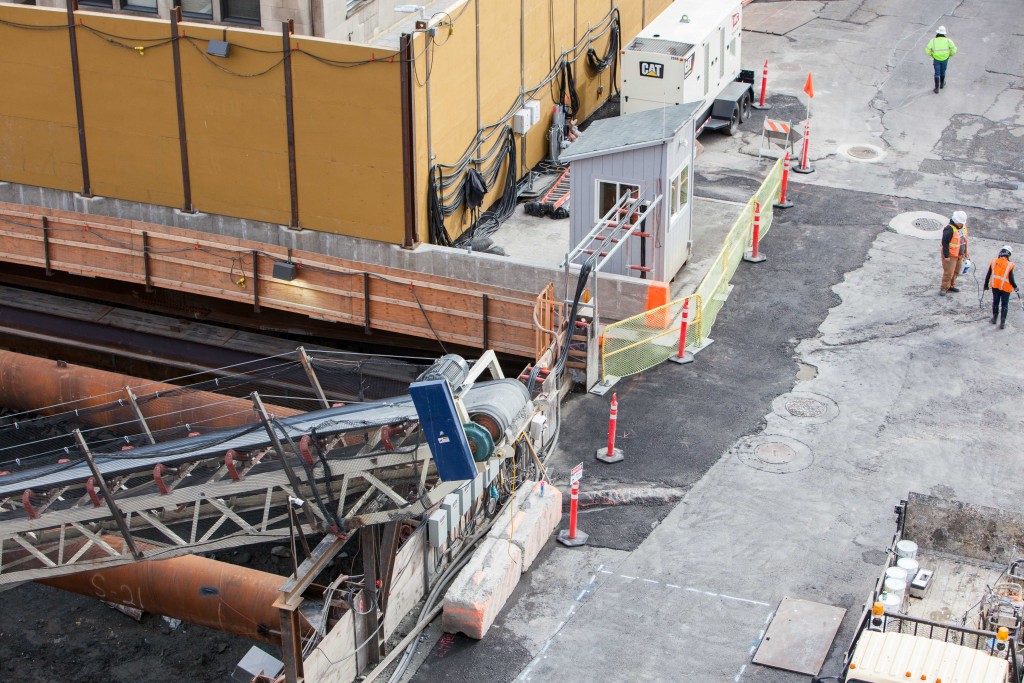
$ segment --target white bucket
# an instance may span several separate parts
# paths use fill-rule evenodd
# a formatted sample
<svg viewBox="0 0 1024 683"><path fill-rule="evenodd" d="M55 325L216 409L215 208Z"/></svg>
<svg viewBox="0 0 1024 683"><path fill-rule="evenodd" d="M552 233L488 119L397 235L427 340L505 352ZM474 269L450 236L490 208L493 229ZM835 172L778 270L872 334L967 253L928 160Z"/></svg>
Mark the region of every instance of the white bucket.
<svg viewBox="0 0 1024 683"><path fill-rule="evenodd" d="M906 582L905 577L887 577L884 582L884 591L889 594L897 596L901 603L906 587Z"/></svg>
<svg viewBox="0 0 1024 683"><path fill-rule="evenodd" d="M885 571L885 579L893 578L902 582L904 586L908 583L908 572L904 567L897 565L889 567Z"/></svg>
<svg viewBox="0 0 1024 683"><path fill-rule="evenodd" d="M892 593L882 593L879 597L879 601L883 604L885 611L889 613L894 613L898 611L902 603L902 596Z"/></svg>
<svg viewBox="0 0 1024 683"><path fill-rule="evenodd" d="M897 567L906 571L906 582L908 586L913 581L917 574L920 566L918 561L912 557L899 558L897 562Z"/></svg>
<svg viewBox="0 0 1024 683"><path fill-rule="evenodd" d="M896 553L899 558L916 558L918 547L915 542L908 540L902 540L896 543Z"/></svg>

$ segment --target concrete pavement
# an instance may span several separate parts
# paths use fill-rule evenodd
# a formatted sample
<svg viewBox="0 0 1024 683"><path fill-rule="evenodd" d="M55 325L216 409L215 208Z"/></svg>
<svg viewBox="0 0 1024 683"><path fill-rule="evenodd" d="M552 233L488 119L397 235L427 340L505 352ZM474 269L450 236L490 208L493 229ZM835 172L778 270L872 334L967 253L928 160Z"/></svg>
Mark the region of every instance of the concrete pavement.
<svg viewBox="0 0 1024 683"><path fill-rule="evenodd" d="M580 516L593 544L583 550L549 547L526 576L485 642L453 642L428 656L415 681L474 675L491 680L806 681L808 677L752 665L751 656L775 607L787 595L849 609L824 670L834 674L894 532L893 506L911 490L1024 512L1019 492L1022 375L1019 354L1024 315L1015 299L1006 331L990 326L968 275L959 294L938 298L938 227L923 237L895 233L889 225L900 214L922 210L946 217L957 207L968 210L973 256L984 269L1000 244L1010 241L1021 255L1022 182L1024 21L1007 0L919 2L837 0L766 3L776 13L813 11L817 16L790 29L776 16L781 35L744 33L747 66L768 57L775 70L773 114L796 113L807 69L815 73L813 162L818 170L792 187L797 207L780 213L764 245L767 263L742 266L712 335L717 341L688 366L662 366L619 383L620 440L627 462L599 468L591 453L601 444L609 397L577 397L566 407L561 449L551 465L564 477L575 462L585 461L584 489L655 485L687 490L678 505L599 507ZM756 115L735 139L705 135L696 194L732 200L755 185L760 120ZM959 47L945 90L935 96L923 45L941 22ZM871 164L841 152L853 144L878 148L881 159Z"/></svg>

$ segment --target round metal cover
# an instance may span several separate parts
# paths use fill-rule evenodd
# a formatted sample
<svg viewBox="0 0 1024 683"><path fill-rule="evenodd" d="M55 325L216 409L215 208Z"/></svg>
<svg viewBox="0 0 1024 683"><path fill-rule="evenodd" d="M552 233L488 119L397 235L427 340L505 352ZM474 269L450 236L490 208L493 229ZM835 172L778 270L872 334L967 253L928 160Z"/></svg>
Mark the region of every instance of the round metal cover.
<svg viewBox="0 0 1024 683"><path fill-rule="evenodd" d="M826 406L819 401L812 398L801 397L790 400L785 403L785 408L792 416L810 418L815 417L819 417L825 414L827 410Z"/></svg>
<svg viewBox="0 0 1024 683"><path fill-rule="evenodd" d="M948 217L928 211L901 212L889 221L889 227L899 234L926 240L940 240L942 233L942 229L946 224Z"/></svg>
<svg viewBox="0 0 1024 683"><path fill-rule="evenodd" d="M922 217L914 220L912 224L915 228L928 231L941 229L943 227L941 221L931 218Z"/></svg>
<svg viewBox="0 0 1024 683"><path fill-rule="evenodd" d="M736 443L731 450L743 464L754 469L773 474L785 474L800 471L810 466L814 459L809 447L800 441L784 435L768 435L763 434L744 438Z"/></svg>
<svg viewBox="0 0 1024 683"><path fill-rule="evenodd" d="M758 459L768 464L775 465L790 463L796 454L793 448L785 444L777 442L769 442L758 445L754 447L754 453Z"/></svg>
<svg viewBox="0 0 1024 683"><path fill-rule="evenodd" d="M868 160L877 158L879 155L878 151L870 147L862 145L858 145L849 148L846 153L854 158Z"/></svg>
<svg viewBox="0 0 1024 683"><path fill-rule="evenodd" d="M803 424L821 424L833 420L839 413L839 407L834 401L826 396L806 391L796 391L776 397L772 404L774 414L787 422Z"/></svg>

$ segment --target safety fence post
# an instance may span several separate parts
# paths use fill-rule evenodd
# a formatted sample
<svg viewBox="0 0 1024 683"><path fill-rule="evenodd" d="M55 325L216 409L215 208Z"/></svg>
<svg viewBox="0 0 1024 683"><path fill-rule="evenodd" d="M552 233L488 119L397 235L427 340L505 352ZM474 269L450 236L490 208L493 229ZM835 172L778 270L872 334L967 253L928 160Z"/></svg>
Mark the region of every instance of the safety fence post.
<svg viewBox="0 0 1024 683"><path fill-rule="evenodd" d="M571 487L569 529L560 530L557 537L558 542L569 547L575 547L583 545L587 542L589 535L582 531L578 530L577 525L578 502L580 481L582 474L582 468L583 464L579 463L572 471L571 476Z"/></svg>
<svg viewBox="0 0 1024 683"><path fill-rule="evenodd" d="M751 250L744 255L743 259L744 261L756 263L765 261L766 257L759 252L759 245L761 222L761 206L759 202L755 202L754 207L752 238L752 243Z"/></svg>
<svg viewBox="0 0 1024 683"><path fill-rule="evenodd" d="M786 150L784 158L779 200L774 204L774 208L789 208L793 206L793 202L789 201L787 197L788 183L790 168L790 155L788 150Z"/></svg>
<svg viewBox="0 0 1024 683"><path fill-rule="evenodd" d="M762 71L761 87L759 101L758 103L753 105L754 108L761 110L765 110L770 109L772 105L766 104L766 96L768 73L768 60L766 58Z"/></svg>
<svg viewBox="0 0 1024 683"><path fill-rule="evenodd" d="M597 460L607 463L615 463L624 460L624 453L619 449L615 448L615 442L618 404L617 403L617 394L613 392L613 397L611 402L608 439L607 446L597 451L595 456Z"/></svg>
<svg viewBox="0 0 1024 683"><path fill-rule="evenodd" d="M684 300L681 315L680 331L678 351L678 355L668 360L681 365L693 362L694 358L692 353L686 351L686 339L688 330L689 314L689 306L690 300L688 298Z"/></svg>
<svg viewBox="0 0 1024 683"><path fill-rule="evenodd" d="M808 117L805 121L801 160L800 166L791 170L797 173L808 174L814 172L814 168L809 163L809 151L810 129L810 120Z"/></svg>

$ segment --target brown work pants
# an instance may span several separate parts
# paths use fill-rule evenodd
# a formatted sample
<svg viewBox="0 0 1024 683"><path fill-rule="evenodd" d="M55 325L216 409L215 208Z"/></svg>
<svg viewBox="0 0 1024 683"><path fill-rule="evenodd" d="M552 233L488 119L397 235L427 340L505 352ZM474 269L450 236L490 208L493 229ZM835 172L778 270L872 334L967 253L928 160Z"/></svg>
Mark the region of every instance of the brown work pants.
<svg viewBox="0 0 1024 683"><path fill-rule="evenodd" d="M943 273L940 288L943 292L954 286L962 265L963 257L949 258L943 257L942 260Z"/></svg>

